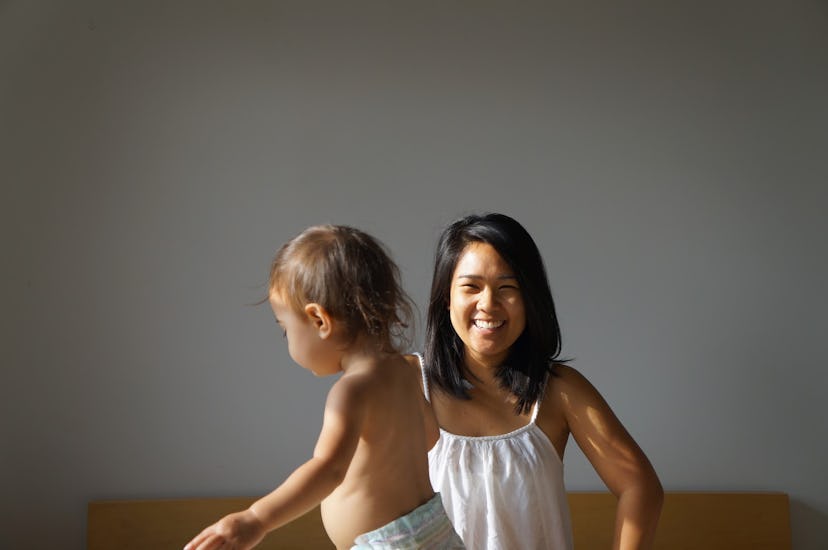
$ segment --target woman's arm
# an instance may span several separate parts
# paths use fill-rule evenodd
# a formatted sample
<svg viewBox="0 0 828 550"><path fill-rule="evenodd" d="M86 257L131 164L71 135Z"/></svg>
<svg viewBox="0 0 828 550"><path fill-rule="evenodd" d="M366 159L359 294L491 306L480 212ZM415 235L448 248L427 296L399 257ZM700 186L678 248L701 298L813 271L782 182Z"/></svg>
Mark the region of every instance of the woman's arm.
<svg viewBox="0 0 828 550"><path fill-rule="evenodd" d="M553 394L564 414L570 432L575 440L608 488L618 498L613 549L627 549L652 548L663 499L663 490L657 475L649 460L624 427L597 390L576 370L566 366L559 366L560 377L553 378Z"/></svg>
<svg viewBox="0 0 828 550"><path fill-rule="evenodd" d="M249 509L226 516L203 531L186 546L184 550L211 550L223 546L239 550L252 548L270 531L287 523L311 510L333 491L342 481L357 447L365 412L364 399L359 398L358 385L343 377L333 386L327 398L322 429L312 458L294 471L277 489L253 503Z"/></svg>

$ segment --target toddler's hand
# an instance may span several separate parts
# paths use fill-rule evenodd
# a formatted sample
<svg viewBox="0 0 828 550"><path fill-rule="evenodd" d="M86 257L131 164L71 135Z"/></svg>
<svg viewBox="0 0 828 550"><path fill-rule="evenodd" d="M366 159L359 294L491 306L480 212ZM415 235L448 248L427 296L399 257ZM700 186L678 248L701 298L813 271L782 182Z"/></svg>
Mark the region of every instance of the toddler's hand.
<svg viewBox="0 0 828 550"><path fill-rule="evenodd" d="M184 550L248 550L252 548L262 540L266 533L265 527L254 513L249 510L230 514L205 529L184 547Z"/></svg>

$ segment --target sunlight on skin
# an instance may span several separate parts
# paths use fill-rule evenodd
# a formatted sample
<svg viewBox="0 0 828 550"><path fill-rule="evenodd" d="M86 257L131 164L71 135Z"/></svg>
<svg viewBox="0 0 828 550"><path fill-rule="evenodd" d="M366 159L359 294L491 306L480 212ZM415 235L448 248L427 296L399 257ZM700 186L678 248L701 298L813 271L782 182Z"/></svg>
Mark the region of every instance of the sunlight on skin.
<svg viewBox="0 0 828 550"><path fill-rule="evenodd" d="M636 458L629 448L627 448L612 441L610 431L606 423L598 410L590 406L587 409L587 416L592 426L597 431L597 435L604 441L608 442L614 451L614 459L631 472L636 469ZM597 445L592 437L588 437L587 439L602 457L606 457L604 450Z"/></svg>
<svg viewBox="0 0 828 550"><path fill-rule="evenodd" d="M662 489L648 461L600 395L574 371L565 372L557 392L559 404L566 418L568 435L573 437L608 488L618 498L616 520L612 548L651 548L662 500Z"/></svg>
<svg viewBox="0 0 828 550"><path fill-rule="evenodd" d="M585 440L598 456L603 459L610 458L626 471L634 472L638 470L635 454L628 448L612 440L612 433L610 427L605 418L597 408L589 405L585 408L585 417L590 434L586 435ZM573 425L581 422L583 418L579 410L573 407L568 393L562 391L561 396L564 405L569 410Z"/></svg>
<svg viewBox="0 0 828 550"><path fill-rule="evenodd" d="M641 466L633 449L625 445L613 436L613 427L610 420L598 409L592 406L586 406L584 416L573 413L573 418L576 422L582 419L586 420L586 430L589 432L583 440L592 448L591 454L603 461L611 461L617 469L616 475L636 477L641 474ZM616 492L618 498L619 513L616 519L616 534L613 545L614 548L630 548L637 547L646 537L646 533L640 517L624 513L624 509L628 509L638 498L646 498L637 491L626 491L620 494Z"/></svg>
<svg viewBox="0 0 828 550"><path fill-rule="evenodd" d="M576 411L574 410L568 394L569 393L563 392L560 395L563 402L564 408L570 411L574 420L578 421L579 419Z"/></svg>
<svg viewBox="0 0 828 550"><path fill-rule="evenodd" d="M589 406L587 409L587 417L591 422L593 427L597 430L599 435L605 438L609 437L609 431L606 424L600 414L598 410L593 407Z"/></svg>
<svg viewBox="0 0 828 550"><path fill-rule="evenodd" d="M599 444L591 437L587 437L587 441L593 448L598 455L602 458L606 458L606 453L604 453Z"/></svg>
<svg viewBox="0 0 828 550"><path fill-rule="evenodd" d="M591 430L596 430L594 434L586 436L585 441L592 449L590 454L594 454L599 460L613 462L618 470L617 475L640 476L640 467L633 452L618 442L612 440L606 424L597 410L588 407L586 413ZM646 537L645 530L638 516L625 513L624 510L629 508L638 498L642 498L638 491L617 493L617 489L613 491L619 499L618 503L619 513L616 518L615 535L612 548L636 548Z"/></svg>

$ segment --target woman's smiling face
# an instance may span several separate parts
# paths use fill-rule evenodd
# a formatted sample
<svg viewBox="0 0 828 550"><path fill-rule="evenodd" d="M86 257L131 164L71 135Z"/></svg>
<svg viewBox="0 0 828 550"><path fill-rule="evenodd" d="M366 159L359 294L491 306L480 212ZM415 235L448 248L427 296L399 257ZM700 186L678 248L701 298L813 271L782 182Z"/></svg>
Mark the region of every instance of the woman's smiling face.
<svg viewBox="0 0 828 550"><path fill-rule="evenodd" d="M464 344L466 362L473 361L491 367L499 366L505 360L511 347L524 330L526 324L523 297L513 270L490 244L479 242L471 242L460 255L452 277L449 308L453 328Z"/></svg>

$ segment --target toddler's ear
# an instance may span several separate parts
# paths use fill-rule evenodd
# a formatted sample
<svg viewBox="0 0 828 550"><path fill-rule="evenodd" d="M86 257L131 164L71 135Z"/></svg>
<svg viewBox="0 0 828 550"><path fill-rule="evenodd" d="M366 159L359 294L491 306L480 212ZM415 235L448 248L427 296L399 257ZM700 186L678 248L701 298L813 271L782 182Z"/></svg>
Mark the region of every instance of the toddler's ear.
<svg viewBox="0 0 828 550"><path fill-rule="evenodd" d="M309 303L304 307L304 311L310 321L317 330L319 332L320 338L324 339L329 337L332 331L332 319L330 315L324 307L317 303Z"/></svg>

